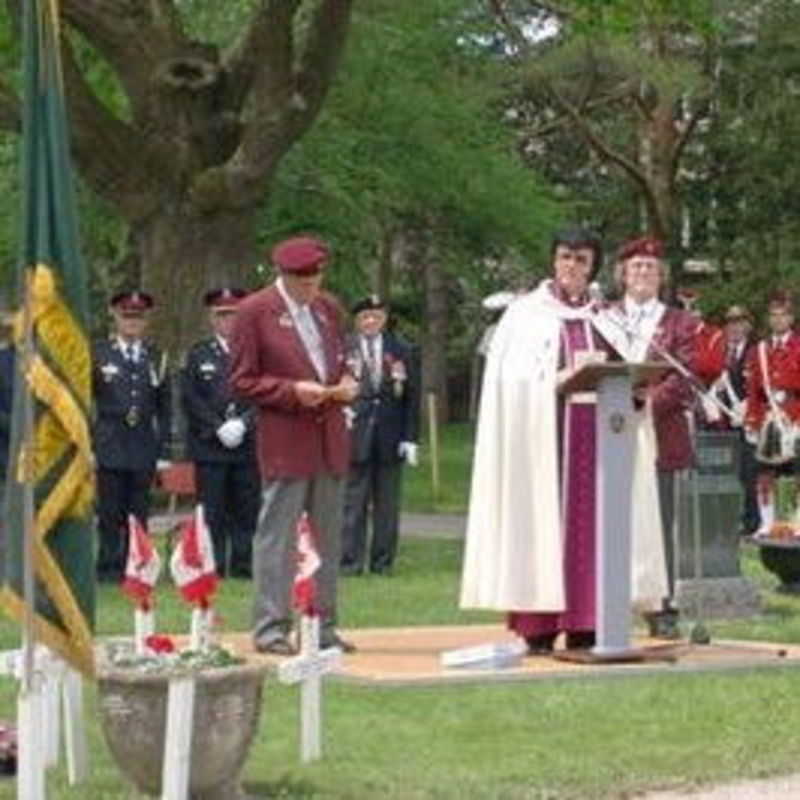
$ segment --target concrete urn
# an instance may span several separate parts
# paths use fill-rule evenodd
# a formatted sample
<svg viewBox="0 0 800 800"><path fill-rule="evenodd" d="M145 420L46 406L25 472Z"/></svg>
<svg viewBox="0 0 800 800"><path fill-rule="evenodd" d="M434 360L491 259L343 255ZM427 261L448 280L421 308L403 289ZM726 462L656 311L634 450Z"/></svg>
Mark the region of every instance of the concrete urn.
<svg viewBox="0 0 800 800"><path fill-rule="evenodd" d="M240 665L217 668L206 668L197 671L189 785L189 800L239 800L244 797L240 784L239 775L258 727L262 701L262 688L267 666L263 663L246 663ZM108 746L119 768L140 791L151 796L161 796L168 690L171 673L148 672L105 665L98 671L98 698L102 730Z"/></svg>

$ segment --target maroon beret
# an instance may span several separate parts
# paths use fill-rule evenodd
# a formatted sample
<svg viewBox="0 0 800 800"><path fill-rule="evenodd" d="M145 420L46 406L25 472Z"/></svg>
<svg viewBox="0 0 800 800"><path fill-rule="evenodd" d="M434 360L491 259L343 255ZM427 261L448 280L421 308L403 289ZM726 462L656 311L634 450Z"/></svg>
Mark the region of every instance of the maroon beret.
<svg viewBox="0 0 800 800"><path fill-rule="evenodd" d="M623 245L620 251L619 256L620 260L625 260L637 256L645 256L657 258L662 258L664 254L664 247L661 240L647 236L630 240Z"/></svg>
<svg viewBox="0 0 800 800"><path fill-rule="evenodd" d="M138 290L132 290L128 291L121 291L112 296L110 302L111 307L124 312L143 312L152 308L154 304L153 297L148 293Z"/></svg>
<svg viewBox="0 0 800 800"><path fill-rule="evenodd" d="M325 243L315 238L307 236L301 236L287 239L277 244L271 251L271 259L273 264L282 271L290 273L312 273L319 270L323 262L329 258L329 250Z"/></svg>

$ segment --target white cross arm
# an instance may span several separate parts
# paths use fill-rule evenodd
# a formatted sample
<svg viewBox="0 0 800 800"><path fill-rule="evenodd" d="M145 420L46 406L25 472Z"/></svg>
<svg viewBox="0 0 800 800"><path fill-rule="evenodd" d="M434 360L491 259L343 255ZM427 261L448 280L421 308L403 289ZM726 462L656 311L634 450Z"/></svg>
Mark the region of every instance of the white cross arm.
<svg viewBox="0 0 800 800"><path fill-rule="evenodd" d="M285 661L278 666L278 678L281 683L288 684L298 683L333 671L338 668L341 663L342 653L338 648L328 648L314 655L300 655Z"/></svg>

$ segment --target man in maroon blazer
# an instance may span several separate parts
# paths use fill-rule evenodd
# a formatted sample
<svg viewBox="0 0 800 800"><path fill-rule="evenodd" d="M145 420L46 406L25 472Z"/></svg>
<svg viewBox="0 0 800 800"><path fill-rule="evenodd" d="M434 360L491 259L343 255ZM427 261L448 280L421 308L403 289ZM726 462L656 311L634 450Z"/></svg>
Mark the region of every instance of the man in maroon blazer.
<svg viewBox="0 0 800 800"><path fill-rule="evenodd" d="M664 351L688 369L694 363L696 319L687 311L666 305L658 298L668 276L661 241L650 237L642 237L630 241L622 247L618 258L617 278L625 293L620 308L625 317L629 340L627 359L631 361L661 361ZM667 601L667 611L674 591L675 563L673 528L674 521L675 472L692 467L694 456L688 415L694 403L694 392L690 383L677 369L672 369L654 384L638 387L635 391L637 401L651 403L657 446L657 471L659 496L670 597Z"/></svg>
<svg viewBox="0 0 800 800"><path fill-rule="evenodd" d="M336 633L336 583L340 554L344 481L349 465L349 439L342 408L356 397L357 383L345 368L341 305L321 288L329 253L325 243L312 237L304 236L285 240L274 247L270 258L280 274L272 285L247 297L238 307L230 339L230 381L234 392L258 408L256 447L262 482L262 504L253 545L253 573L255 589L253 637L257 651L289 655L296 651L290 637L292 622L291 594L296 567L296 526L305 510L316 534L322 563L316 575L321 626L320 646L351 651L355 648Z"/></svg>

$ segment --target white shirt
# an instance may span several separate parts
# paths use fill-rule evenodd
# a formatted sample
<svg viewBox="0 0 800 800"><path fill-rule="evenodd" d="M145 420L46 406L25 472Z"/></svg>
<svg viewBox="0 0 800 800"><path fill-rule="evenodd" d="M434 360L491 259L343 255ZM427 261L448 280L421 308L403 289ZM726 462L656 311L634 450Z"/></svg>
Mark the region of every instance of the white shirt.
<svg viewBox="0 0 800 800"><path fill-rule="evenodd" d="M298 333L319 379L324 383L327 378L327 372L325 356L322 339L316 322L308 304L297 303L290 295L286 289L280 276L276 282L277 287L287 305Z"/></svg>
<svg viewBox="0 0 800 800"><path fill-rule="evenodd" d="M627 295L624 299L625 313L630 325L630 343L629 360L633 362L641 362L646 360L651 341L665 309L664 304L656 297L639 304Z"/></svg>
<svg viewBox="0 0 800 800"><path fill-rule="evenodd" d="M373 385L377 389L380 385L382 376L383 342L382 334L379 333L373 337L369 337L361 334L361 349L364 362L367 365ZM372 338L373 346L373 351L371 354L369 339Z"/></svg>
<svg viewBox="0 0 800 800"><path fill-rule="evenodd" d="M129 342L117 336L117 344L124 358L131 361L133 363L138 363L141 352L141 344L138 340Z"/></svg>

